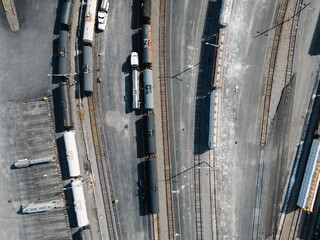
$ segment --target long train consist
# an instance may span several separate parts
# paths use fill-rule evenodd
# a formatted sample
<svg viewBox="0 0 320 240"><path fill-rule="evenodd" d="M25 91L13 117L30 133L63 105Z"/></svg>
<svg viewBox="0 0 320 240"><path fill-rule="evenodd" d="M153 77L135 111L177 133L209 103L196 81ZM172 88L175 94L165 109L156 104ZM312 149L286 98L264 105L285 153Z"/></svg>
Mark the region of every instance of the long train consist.
<svg viewBox="0 0 320 240"><path fill-rule="evenodd" d="M71 184L73 194L77 223L81 229L80 233L86 232L85 236L90 236L90 233L88 229L89 223L81 178L80 164L78 154L75 135L75 131L72 130L73 126L69 95L69 84L67 79L69 79L69 62L68 58L69 54L69 30L71 26L72 0L65 0L63 3L60 21L60 32L58 54L59 59L58 66L59 85L60 95L60 104L64 126L67 131L63 135L64 140L69 172L70 177L74 179ZM84 78L92 76L92 62L88 61L88 59L92 58L92 49L90 46L88 51L84 50L84 56L90 56L86 58L84 62L87 68ZM88 0L88 2L94 3L94 0Z"/></svg>
<svg viewBox="0 0 320 240"><path fill-rule="evenodd" d="M156 214L160 212L159 205L158 182L157 168L156 147L156 133L155 128L154 105L154 92L152 68L152 51L151 28L150 24L151 18L151 0L144 0L143 5L143 24L141 29L142 51L142 65L144 101L144 108L148 114L145 117L146 134L147 142L146 152L149 156L145 162L146 182L147 209L149 214Z"/></svg>
<svg viewBox="0 0 320 240"><path fill-rule="evenodd" d="M60 32L58 52L58 72L57 76L59 76L59 81L60 103L60 107L62 115L63 122L63 126L67 129L71 129L73 127L73 123L71 115L71 109L69 97L69 85L67 81L69 73L69 62L68 58L69 54L69 34L67 30L70 28L72 7L72 0L65 0L63 3L61 16L60 21Z"/></svg>

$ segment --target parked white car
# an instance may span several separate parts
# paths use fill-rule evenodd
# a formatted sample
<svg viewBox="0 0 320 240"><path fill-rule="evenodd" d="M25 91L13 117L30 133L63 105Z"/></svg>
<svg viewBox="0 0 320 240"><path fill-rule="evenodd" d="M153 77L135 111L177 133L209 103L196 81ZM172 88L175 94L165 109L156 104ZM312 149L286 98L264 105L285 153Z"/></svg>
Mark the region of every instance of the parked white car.
<svg viewBox="0 0 320 240"><path fill-rule="evenodd" d="M131 64L132 68L137 68L139 66L138 53L136 52L132 52L131 55Z"/></svg>
<svg viewBox="0 0 320 240"><path fill-rule="evenodd" d="M108 14L108 13L103 11L99 11L98 14L98 30L103 31L105 30L107 22Z"/></svg>

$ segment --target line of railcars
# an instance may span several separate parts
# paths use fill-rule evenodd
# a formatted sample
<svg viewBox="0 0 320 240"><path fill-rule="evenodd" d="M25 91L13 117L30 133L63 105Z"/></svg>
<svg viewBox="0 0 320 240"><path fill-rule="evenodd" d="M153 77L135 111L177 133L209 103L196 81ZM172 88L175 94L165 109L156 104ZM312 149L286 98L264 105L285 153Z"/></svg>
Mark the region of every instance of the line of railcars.
<svg viewBox="0 0 320 240"><path fill-rule="evenodd" d="M83 37L82 39L84 44L83 49L83 60L82 67L83 85L83 89L85 94L90 95L93 93L93 49L92 47L94 39L94 35L95 23L97 7L97 1L95 0L87 0L86 5L85 17L84 22Z"/></svg>
<svg viewBox="0 0 320 240"><path fill-rule="evenodd" d="M151 20L151 0L143 0L143 7L142 12L143 24L141 30L142 52L142 66L144 101L144 108L147 112L145 119L146 143L147 143L146 150L148 157L145 163L146 179L146 193L147 199L148 213L152 214L156 214L160 212L159 206L158 183L157 167L156 148L156 132L155 128L154 105L154 91L152 65L152 51L151 28L150 24Z"/></svg>
<svg viewBox="0 0 320 240"><path fill-rule="evenodd" d="M63 3L60 21L60 32L58 54L59 58L58 69L60 97L60 104L62 112L63 124L67 131L63 135L64 140L69 172L70 177L74 179L71 184L78 227L81 228L84 236L90 236L90 231L86 229L89 225L83 188L81 178L80 164L78 154L75 135L75 131L72 129L73 125L70 105L68 77L69 73L69 62L68 58L69 54L69 32L67 31L71 26L72 4L73 6L72 0L65 0ZM89 56L84 63L87 67L88 71L83 75L86 77L92 74L92 62L88 61L88 59L92 58L92 48L90 47L89 51L85 50L84 56ZM88 0L89 5L92 7L95 1ZM90 239L89 237L84 239Z"/></svg>
<svg viewBox="0 0 320 240"><path fill-rule="evenodd" d="M73 127L73 123L71 113L71 107L69 97L69 87L67 79L69 72L69 32L67 31L70 27L72 8L72 0L65 0L63 3L61 16L60 21L60 31L58 53L58 72L57 76L59 76L59 81L60 103L60 108L62 115L63 122L63 126L67 129L71 129Z"/></svg>

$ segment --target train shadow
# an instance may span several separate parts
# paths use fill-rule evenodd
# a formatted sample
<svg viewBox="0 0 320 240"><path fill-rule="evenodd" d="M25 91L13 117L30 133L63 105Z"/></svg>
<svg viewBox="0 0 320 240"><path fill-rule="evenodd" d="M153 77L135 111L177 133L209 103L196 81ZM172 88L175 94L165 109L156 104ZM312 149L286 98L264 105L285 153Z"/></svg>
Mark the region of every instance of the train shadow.
<svg viewBox="0 0 320 240"><path fill-rule="evenodd" d="M60 111L61 107L60 94L59 88L58 86L52 90L53 108L54 113L55 131L56 133L60 133L65 131L64 127L63 122L62 112Z"/></svg>
<svg viewBox="0 0 320 240"><path fill-rule="evenodd" d="M56 11L57 15L56 13L56 17L54 25L54 29L53 33L54 35L58 35L60 30L60 24L61 14L62 10L61 12L62 6L64 1L58 1L58 5Z"/></svg>
<svg viewBox="0 0 320 240"><path fill-rule="evenodd" d="M209 134L210 98L210 94L212 90L212 86L211 84L212 80L213 68L215 63L213 57L217 48L206 44L207 39L209 39L213 42L216 42L217 34L219 30L219 18L222 1L221 0L214 2L208 2L207 14L207 17L204 28L205 30L202 39L201 45L200 62L191 67L188 68L182 72L171 77L173 78L177 78L185 72L198 65L199 69L196 92L195 113L195 123L194 146L194 154L203 154L209 150L208 143ZM213 12L211 18L208 14L211 12Z"/></svg>
<svg viewBox="0 0 320 240"><path fill-rule="evenodd" d="M69 220L70 224L70 228L76 228L78 227L77 222L76 215L75 211L74 206L73 192L71 187L71 183L69 183L63 187L67 189L65 191L66 207Z"/></svg>
<svg viewBox="0 0 320 240"><path fill-rule="evenodd" d="M68 164L66 156L66 152L65 145L63 137L59 137L61 138L57 138L56 141L58 151L60 167L61 170L62 180L67 180L70 178L68 168Z"/></svg>
<svg viewBox="0 0 320 240"><path fill-rule="evenodd" d="M137 158L142 158L146 156L144 149L145 136L144 132L145 132L143 128L143 119L141 118L137 120L135 126L136 124L136 135L137 153Z"/></svg>
<svg viewBox="0 0 320 240"><path fill-rule="evenodd" d="M58 78L55 74L59 73L58 72L58 52L59 42L59 38L57 38L53 40L52 49L52 58L51 62L52 68L51 79L51 83L54 84L58 84L59 82L59 76Z"/></svg>
<svg viewBox="0 0 320 240"><path fill-rule="evenodd" d="M140 5L141 6L140 0L133 0L133 3L131 7L131 17L132 15L131 22L131 29L137 29L141 26L139 26L141 9Z"/></svg>
<svg viewBox="0 0 320 240"><path fill-rule="evenodd" d="M125 104L125 113L127 114L132 112L133 111L132 104L132 85L131 80L132 74L130 70L130 55L129 55L124 63L123 62L122 68L122 72L128 75L125 76L125 94L124 98Z"/></svg>
<svg viewBox="0 0 320 240"><path fill-rule="evenodd" d="M145 166L145 161L141 162L137 165L138 176L137 183L139 202L139 212L140 216L143 216L148 215L147 207L146 190L146 186L145 181L146 183Z"/></svg>
<svg viewBox="0 0 320 240"><path fill-rule="evenodd" d="M320 13L319 13L316 25L314 31L312 39L308 53L308 54L312 56L319 55L320 53L320 43L319 45L320 39Z"/></svg>

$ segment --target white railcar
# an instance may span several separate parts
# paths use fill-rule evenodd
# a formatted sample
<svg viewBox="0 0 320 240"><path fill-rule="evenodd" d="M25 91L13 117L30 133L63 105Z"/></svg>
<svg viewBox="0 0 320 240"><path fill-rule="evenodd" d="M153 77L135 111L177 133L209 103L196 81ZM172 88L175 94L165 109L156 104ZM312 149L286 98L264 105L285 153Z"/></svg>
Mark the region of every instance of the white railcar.
<svg viewBox="0 0 320 240"><path fill-rule="evenodd" d="M133 69L132 72L132 83L133 89L132 87L133 101L133 109L140 109L140 101L139 97L140 93L139 88L139 80L138 71L135 69Z"/></svg>
<svg viewBox="0 0 320 240"><path fill-rule="evenodd" d="M87 43L92 44L93 40L94 32L94 30L96 15L97 1L95 0L87 0L85 16L84 28L83 37L83 42Z"/></svg>
<svg viewBox="0 0 320 240"><path fill-rule="evenodd" d="M77 148L76 144L75 133L74 131L69 131L64 133L64 139L68 164L70 177L76 177L80 175L80 166L79 161Z"/></svg>
<svg viewBox="0 0 320 240"><path fill-rule="evenodd" d="M77 222L79 227L83 227L88 225L89 223L86 207L83 189L82 183L80 180L76 180L71 183L73 194L75 211L76 213Z"/></svg>
<svg viewBox="0 0 320 240"><path fill-rule="evenodd" d="M297 205L306 211L311 212L313 212L313 209L317 195L319 184L320 179L319 175L320 159L320 140L318 139L314 139L311 148L307 164L304 175L303 182L302 182L298 200Z"/></svg>

